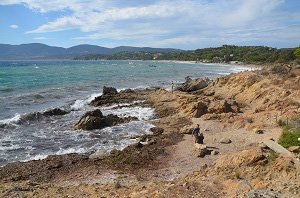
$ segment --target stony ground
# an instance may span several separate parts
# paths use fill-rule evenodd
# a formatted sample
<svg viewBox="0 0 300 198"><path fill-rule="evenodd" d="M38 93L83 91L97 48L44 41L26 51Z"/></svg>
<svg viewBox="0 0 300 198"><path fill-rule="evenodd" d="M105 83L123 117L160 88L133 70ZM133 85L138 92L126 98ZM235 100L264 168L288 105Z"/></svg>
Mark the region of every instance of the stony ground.
<svg viewBox="0 0 300 198"><path fill-rule="evenodd" d="M300 101L300 75L280 76L258 72L245 72L217 79L200 92L192 93L174 92L173 94L163 90L151 91L147 96L148 103L154 107L160 118L152 122L165 132L143 138L150 140L147 145L132 145L121 152L115 151L110 156L93 161L84 155L76 155L56 156L36 162L16 163L0 169L0 197L300 197L300 168L296 158L280 156L259 143L265 140L271 139L277 140L281 133L281 129L276 124L274 115L278 115L277 119L297 115ZM188 134L188 129L199 123L205 137L204 142L210 150L217 151L218 155L206 155L203 159L196 156L193 136ZM229 138L232 142L228 144L219 143L222 138ZM263 130L262 134L256 133L258 129ZM228 105L223 100L231 101Z"/></svg>

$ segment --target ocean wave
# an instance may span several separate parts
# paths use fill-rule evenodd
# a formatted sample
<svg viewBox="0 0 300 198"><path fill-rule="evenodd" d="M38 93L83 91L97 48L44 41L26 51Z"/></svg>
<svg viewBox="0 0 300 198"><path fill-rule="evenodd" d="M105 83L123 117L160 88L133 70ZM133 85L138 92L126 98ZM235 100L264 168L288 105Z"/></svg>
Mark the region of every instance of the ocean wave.
<svg viewBox="0 0 300 198"><path fill-rule="evenodd" d="M82 100L76 100L73 105L70 106L72 107L70 107L72 111L76 111L81 109L88 104L97 97L102 95L102 93L95 93L91 95L89 95L91 96L86 99Z"/></svg>
<svg viewBox="0 0 300 198"><path fill-rule="evenodd" d="M52 109L47 109L43 111L39 112L34 112L22 114L22 115L17 113L14 117L6 119L0 120L0 128L5 128L3 127L11 126L16 127L17 125L21 125L27 123L31 121L36 121L41 120L44 118L45 118L58 115L63 115L68 113L68 112L62 109L58 108L50 108Z"/></svg>
<svg viewBox="0 0 300 198"><path fill-rule="evenodd" d="M21 115L20 114L16 114L14 117L6 119L0 120L0 128L2 128L8 125L12 125L14 126L18 125L21 118Z"/></svg>

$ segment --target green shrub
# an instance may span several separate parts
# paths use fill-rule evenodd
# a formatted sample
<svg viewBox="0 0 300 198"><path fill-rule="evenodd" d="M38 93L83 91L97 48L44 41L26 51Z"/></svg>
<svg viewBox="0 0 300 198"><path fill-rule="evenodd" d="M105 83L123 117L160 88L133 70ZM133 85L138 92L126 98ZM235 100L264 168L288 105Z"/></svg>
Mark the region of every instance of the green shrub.
<svg viewBox="0 0 300 198"><path fill-rule="evenodd" d="M277 142L281 145L286 148L290 147L291 146L300 146L300 141L298 141L298 138L300 138L300 128L294 129L289 129L289 127L285 127L283 130L282 134Z"/></svg>
<svg viewBox="0 0 300 198"><path fill-rule="evenodd" d="M279 127L280 126L283 127L281 126L286 126L286 122L280 119L279 119L277 123Z"/></svg>

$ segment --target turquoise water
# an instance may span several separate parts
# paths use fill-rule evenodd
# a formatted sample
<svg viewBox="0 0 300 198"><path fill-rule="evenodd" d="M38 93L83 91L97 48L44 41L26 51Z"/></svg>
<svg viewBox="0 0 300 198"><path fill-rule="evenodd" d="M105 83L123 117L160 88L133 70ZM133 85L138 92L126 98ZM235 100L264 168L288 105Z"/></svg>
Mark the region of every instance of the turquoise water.
<svg viewBox="0 0 300 198"><path fill-rule="evenodd" d="M186 76L197 77L207 77L212 78L223 75L244 70L246 68L234 66L214 65L148 61L60 61L0 61L0 166L13 161L35 159L40 159L52 154L62 154L74 152L78 153L89 152L99 149L105 149L122 148L132 142L129 137L140 133L148 133L151 126L147 121L153 117L153 110L145 108L125 108L112 111L108 109L103 109L104 113L108 112L126 116L130 115L140 117L139 121L105 129L88 132L84 131L74 131L73 126L87 110L92 110L88 103L94 96L100 94L104 85L113 86L119 89L130 88L142 88L154 86L169 88L172 82L182 82ZM67 109L71 112L64 116L58 116L27 120L23 121L26 115L56 107Z"/></svg>

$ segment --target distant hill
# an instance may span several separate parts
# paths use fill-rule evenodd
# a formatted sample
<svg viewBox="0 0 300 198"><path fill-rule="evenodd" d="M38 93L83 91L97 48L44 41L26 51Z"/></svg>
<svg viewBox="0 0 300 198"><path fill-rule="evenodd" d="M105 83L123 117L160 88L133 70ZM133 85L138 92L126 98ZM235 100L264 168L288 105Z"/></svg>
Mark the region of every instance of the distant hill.
<svg viewBox="0 0 300 198"><path fill-rule="evenodd" d="M207 63L223 63L246 64L244 63L253 64L280 63L294 63L292 62L297 61L295 55L295 48L286 48L280 49L263 46L244 46L224 45L220 47L199 49L195 50L185 50L173 51L170 49L162 49L167 51L161 51L157 53L154 48L142 48L146 51L134 51L139 49L131 47L127 47L126 51L123 51L123 47L114 48L116 53L110 55L98 54L94 53L81 55L74 58L76 60L170 60L191 61ZM122 52L118 52L119 49Z"/></svg>
<svg viewBox="0 0 300 198"><path fill-rule="evenodd" d="M6 44L0 44L0 59L4 60L5 59L41 59L68 58L72 59L77 56L92 54L112 55L116 53L125 52L164 52L181 51L177 49L163 48L137 47L123 46L112 48L108 48L95 45L79 45L68 48L66 48L51 46L39 43L31 43L29 44L14 45Z"/></svg>

